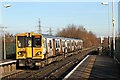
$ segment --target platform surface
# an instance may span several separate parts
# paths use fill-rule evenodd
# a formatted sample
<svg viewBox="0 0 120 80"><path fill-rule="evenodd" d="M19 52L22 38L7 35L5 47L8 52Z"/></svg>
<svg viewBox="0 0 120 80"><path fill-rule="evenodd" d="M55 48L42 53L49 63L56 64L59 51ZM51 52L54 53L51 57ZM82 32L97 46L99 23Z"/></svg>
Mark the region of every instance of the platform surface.
<svg viewBox="0 0 120 80"><path fill-rule="evenodd" d="M97 57L92 70L90 75L89 79L105 79L110 80L108 79L117 80L115 79L120 80L120 65L116 63L113 59L114 58L112 58L108 56L104 56L101 55L97 56Z"/></svg>
<svg viewBox="0 0 120 80"><path fill-rule="evenodd" d="M72 79L77 80L85 80L83 79L87 80L85 79L90 80L120 80L120 68L119 64L118 64L113 60L114 59L108 56L102 55L91 55L93 56L89 56L89 58L87 58L74 72L66 79L69 80L74 80Z"/></svg>

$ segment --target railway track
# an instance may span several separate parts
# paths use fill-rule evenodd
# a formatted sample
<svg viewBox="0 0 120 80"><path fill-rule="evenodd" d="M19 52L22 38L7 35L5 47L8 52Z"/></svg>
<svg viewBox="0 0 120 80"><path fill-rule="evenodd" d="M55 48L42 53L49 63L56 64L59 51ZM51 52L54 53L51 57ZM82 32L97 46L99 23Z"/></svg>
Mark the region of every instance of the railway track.
<svg viewBox="0 0 120 80"><path fill-rule="evenodd" d="M61 61L55 62L44 67L39 69L40 70L24 70L18 73L7 76L1 79L3 80L10 79L15 79L13 80L17 79L15 80L20 79L26 80L27 78L27 80L34 79L38 79L36 80L41 79L47 79L45 80L52 79L56 79L60 78L61 75L73 66L83 59L88 53L92 51L92 49L87 49L89 50L85 50L80 53L81 52L76 52L78 53L73 55L71 56L70 56Z"/></svg>

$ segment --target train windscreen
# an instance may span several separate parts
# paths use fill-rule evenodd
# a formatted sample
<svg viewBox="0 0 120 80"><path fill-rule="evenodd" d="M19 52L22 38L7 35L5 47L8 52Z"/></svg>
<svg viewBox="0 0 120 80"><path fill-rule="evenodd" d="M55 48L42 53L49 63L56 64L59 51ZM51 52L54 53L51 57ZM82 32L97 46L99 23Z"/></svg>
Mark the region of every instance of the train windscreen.
<svg viewBox="0 0 120 80"><path fill-rule="evenodd" d="M33 47L41 47L42 45L41 40L42 40L41 36L33 36Z"/></svg>
<svg viewBox="0 0 120 80"><path fill-rule="evenodd" d="M30 37L24 36L18 36L18 48L31 47L41 47L42 43L41 42L41 36L34 36Z"/></svg>
<svg viewBox="0 0 120 80"><path fill-rule="evenodd" d="M18 48L21 48L26 47L26 46L27 42L26 44L27 37L25 36L18 36Z"/></svg>

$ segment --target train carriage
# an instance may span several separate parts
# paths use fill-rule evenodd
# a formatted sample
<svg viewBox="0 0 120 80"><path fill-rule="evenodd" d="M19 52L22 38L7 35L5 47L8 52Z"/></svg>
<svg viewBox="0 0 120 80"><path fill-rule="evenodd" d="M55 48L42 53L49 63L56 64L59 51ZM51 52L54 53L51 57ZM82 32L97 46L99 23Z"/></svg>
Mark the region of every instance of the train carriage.
<svg viewBox="0 0 120 80"><path fill-rule="evenodd" d="M49 62L45 64L47 64L52 62L58 59L54 58L51 58L57 56L58 56L64 53L64 54L69 52L74 51L74 50L79 48L80 50L80 47L77 47L81 45L76 43L80 42L80 39L65 38L61 37L50 36L41 34L34 33L30 32L32 33L21 33L16 35L16 54L17 64L18 68L20 66L27 66L31 67L36 66L41 66L41 61L46 62L47 59Z"/></svg>

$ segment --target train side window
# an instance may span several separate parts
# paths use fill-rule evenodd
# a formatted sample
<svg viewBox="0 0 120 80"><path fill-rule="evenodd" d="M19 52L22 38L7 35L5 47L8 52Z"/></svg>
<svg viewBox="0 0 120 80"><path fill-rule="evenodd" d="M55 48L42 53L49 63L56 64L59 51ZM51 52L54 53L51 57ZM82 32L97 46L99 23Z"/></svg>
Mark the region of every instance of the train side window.
<svg viewBox="0 0 120 80"><path fill-rule="evenodd" d="M63 40L62 43L63 47L65 47L65 42Z"/></svg>
<svg viewBox="0 0 120 80"><path fill-rule="evenodd" d="M57 45L58 45L56 40L56 47L57 49Z"/></svg>
<svg viewBox="0 0 120 80"><path fill-rule="evenodd" d="M77 45L79 45L79 42L77 42Z"/></svg>
<svg viewBox="0 0 120 80"><path fill-rule="evenodd" d="M72 47L74 44L74 42L72 42Z"/></svg>
<svg viewBox="0 0 120 80"><path fill-rule="evenodd" d="M52 48L52 44L50 39L49 41L50 45L50 48Z"/></svg>
<svg viewBox="0 0 120 80"><path fill-rule="evenodd" d="M67 42L67 46L70 46L69 42Z"/></svg>
<svg viewBox="0 0 120 80"><path fill-rule="evenodd" d="M58 40L58 47L60 47L60 44Z"/></svg>
<svg viewBox="0 0 120 80"><path fill-rule="evenodd" d="M76 43L75 41L75 45L76 47Z"/></svg>

